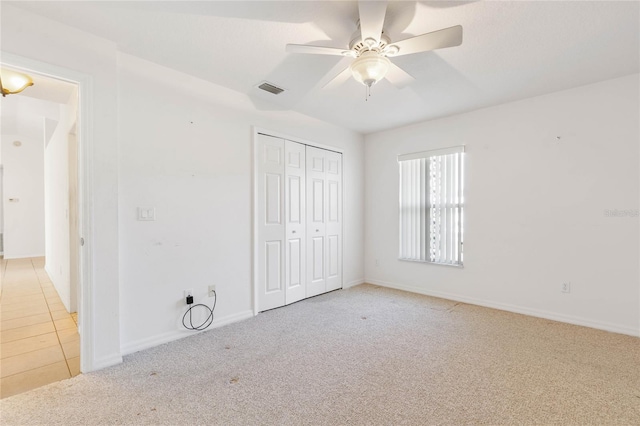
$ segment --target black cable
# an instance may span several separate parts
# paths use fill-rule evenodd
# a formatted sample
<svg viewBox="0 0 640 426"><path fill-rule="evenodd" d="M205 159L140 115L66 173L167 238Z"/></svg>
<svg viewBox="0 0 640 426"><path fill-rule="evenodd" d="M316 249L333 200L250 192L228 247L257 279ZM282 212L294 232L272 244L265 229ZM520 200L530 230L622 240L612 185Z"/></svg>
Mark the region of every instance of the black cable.
<svg viewBox="0 0 640 426"><path fill-rule="evenodd" d="M213 291L214 301L213 305L210 309L206 304L197 304L190 306L183 316L182 323L185 328L189 330L193 330L198 331L203 330L207 328L212 324L213 320L213 316L217 301L217 295L215 291ZM194 326L192 320L192 310L199 306L203 307L209 311L209 315L205 321L201 324L197 326ZM189 314L189 325L186 324L185 321L187 314Z"/></svg>

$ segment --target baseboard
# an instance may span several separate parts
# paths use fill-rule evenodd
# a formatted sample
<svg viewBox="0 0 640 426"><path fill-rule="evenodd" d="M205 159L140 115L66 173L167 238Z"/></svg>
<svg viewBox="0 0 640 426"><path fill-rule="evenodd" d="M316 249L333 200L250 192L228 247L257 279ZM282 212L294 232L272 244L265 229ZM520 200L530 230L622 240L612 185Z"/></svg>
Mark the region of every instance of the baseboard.
<svg viewBox="0 0 640 426"><path fill-rule="evenodd" d="M105 368L113 366L122 363L123 360L121 354L114 354L109 356L104 357L94 360L86 371L81 371L84 373L92 371L96 371Z"/></svg>
<svg viewBox="0 0 640 426"><path fill-rule="evenodd" d="M49 264L45 263L44 269L52 283L65 308L67 312L71 312L70 307L70 297L61 293L59 286L61 285L57 281L54 274L50 271Z"/></svg>
<svg viewBox="0 0 640 426"><path fill-rule="evenodd" d="M3 258L6 260L14 260L30 258L38 258L43 257L46 255L44 254L28 254L30 255L25 255L11 256L3 255Z"/></svg>
<svg viewBox="0 0 640 426"><path fill-rule="evenodd" d="M427 290L416 286L404 285L373 279L365 279L365 282L390 288L446 299L490 308L556 321L566 323L622 334L640 337L640 330L631 327L615 324L605 322L595 321L589 319L519 306L480 299L467 297L451 293L434 291Z"/></svg>
<svg viewBox="0 0 640 426"><path fill-rule="evenodd" d="M362 284L366 282L364 278L362 278L350 282L344 285L343 284L343 289L354 287L354 286Z"/></svg>
<svg viewBox="0 0 640 426"><path fill-rule="evenodd" d="M197 332L186 330L176 330L125 344L121 348L122 355L126 355L167 343L220 327L254 317L253 310L247 310L238 313L214 320L211 326L205 330Z"/></svg>

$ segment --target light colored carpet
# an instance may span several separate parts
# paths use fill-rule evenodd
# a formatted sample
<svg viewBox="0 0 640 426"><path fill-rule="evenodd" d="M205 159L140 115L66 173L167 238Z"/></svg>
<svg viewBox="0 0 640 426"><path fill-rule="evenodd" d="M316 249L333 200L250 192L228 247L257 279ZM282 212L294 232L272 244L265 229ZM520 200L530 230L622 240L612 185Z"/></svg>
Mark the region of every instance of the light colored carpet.
<svg viewBox="0 0 640 426"><path fill-rule="evenodd" d="M306 300L282 309L266 312L252 319L127 356L124 364L47 386L0 402L2 425L186 424L231 425L275 424L279 425L444 424L640 424L640 339L500 311L366 285Z"/></svg>

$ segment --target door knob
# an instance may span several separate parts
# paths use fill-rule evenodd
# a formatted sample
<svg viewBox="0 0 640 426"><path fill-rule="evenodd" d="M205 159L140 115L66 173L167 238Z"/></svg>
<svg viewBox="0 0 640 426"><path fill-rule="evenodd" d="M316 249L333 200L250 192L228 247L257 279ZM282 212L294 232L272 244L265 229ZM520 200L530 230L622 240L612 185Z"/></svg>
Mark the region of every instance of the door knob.
<svg viewBox="0 0 640 426"><path fill-rule="evenodd" d="M319 232L319 229L316 229L316 232Z"/></svg>
<svg viewBox="0 0 640 426"><path fill-rule="evenodd" d="M297 232L294 230L291 232L294 234Z"/></svg>

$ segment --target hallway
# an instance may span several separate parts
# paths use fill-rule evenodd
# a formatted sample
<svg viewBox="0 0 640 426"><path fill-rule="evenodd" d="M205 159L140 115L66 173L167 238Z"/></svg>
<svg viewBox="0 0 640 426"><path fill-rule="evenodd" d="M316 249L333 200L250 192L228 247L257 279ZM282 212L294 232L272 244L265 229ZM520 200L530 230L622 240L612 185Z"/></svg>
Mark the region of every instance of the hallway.
<svg viewBox="0 0 640 426"><path fill-rule="evenodd" d="M79 374L80 366L80 340L77 323L77 313L69 314L66 310L44 268L45 258L29 258L31 259L0 260L1 279L0 284L0 318L1 322L0 339L0 397L4 398L54 382L66 379Z"/></svg>

